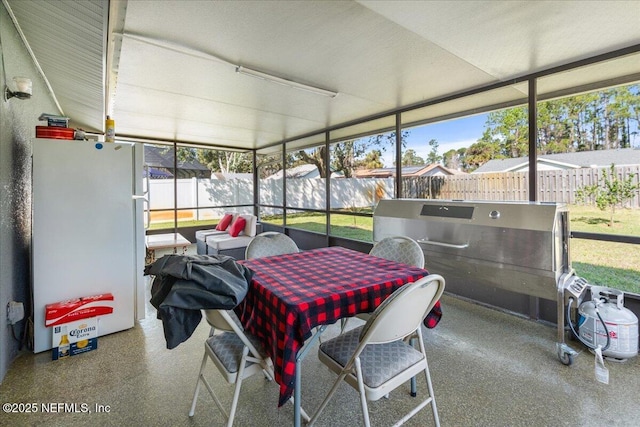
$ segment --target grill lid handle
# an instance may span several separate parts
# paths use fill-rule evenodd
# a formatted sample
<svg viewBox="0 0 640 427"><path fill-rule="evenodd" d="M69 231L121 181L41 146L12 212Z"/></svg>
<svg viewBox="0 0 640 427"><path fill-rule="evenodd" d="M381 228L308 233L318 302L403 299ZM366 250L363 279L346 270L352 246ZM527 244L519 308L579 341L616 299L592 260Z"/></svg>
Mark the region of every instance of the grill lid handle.
<svg viewBox="0 0 640 427"><path fill-rule="evenodd" d="M454 244L436 241L434 241L426 239L418 239L417 241L418 243L445 247L457 249L464 249L468 247L469 245L468 243L460 244Z"/></svg>

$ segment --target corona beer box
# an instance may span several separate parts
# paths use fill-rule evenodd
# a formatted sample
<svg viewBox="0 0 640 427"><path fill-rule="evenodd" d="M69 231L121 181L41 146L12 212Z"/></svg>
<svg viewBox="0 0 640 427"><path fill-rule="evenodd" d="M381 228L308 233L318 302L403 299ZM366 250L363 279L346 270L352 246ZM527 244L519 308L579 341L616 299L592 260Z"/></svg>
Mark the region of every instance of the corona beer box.
<svg viewBox="0 0 640 427"><path fill-rule="evenodd" d="M94 317L55 326L53 327L52 342L52 360L57 360L68 356L72 356L90 351L96 349L98 345L98 318Z"/></svg>
<svg viewBox="0 0 640 427"><path fill-rule="evenodd" d="M112 314L114 297L111 293L97 295L79 298L46 305L45 310L45 326L52 327L52 359L56 360L63 357L75 355L96 349L98 342L98 316Z"/></svg>

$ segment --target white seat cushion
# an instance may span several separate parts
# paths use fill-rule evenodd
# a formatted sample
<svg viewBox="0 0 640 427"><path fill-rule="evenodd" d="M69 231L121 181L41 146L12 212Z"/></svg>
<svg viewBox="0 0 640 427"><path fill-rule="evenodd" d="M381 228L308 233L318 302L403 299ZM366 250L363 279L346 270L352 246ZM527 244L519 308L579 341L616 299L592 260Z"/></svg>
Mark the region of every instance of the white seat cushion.
<svg viewBox="0 0 640 427"><path fill-rule="evenodd" d="M197 240L205 241L207 237L213 235L217 235L228 234L228 226L226 230L209 229L196 231L195 236ZM224 215L232 215L232 222L239 215L235 212L224 212Z"/></svg>
<svg viewBox="0 0 640 427"><path fill-rule="evenodd" d="M218 251L246 247L253 238L253 237L244 235L240 235L236 237L232 237L228 235L212 236L208 236L206 242L209 249L209 254L216 254Z"/></svg>
<svg viewBox="0 0 640 427"><path fill-rule="evenodd" d="M197 253L200 255L207 255L207 250L206 241L208 237L213 236L219 236L228 235L228 231L221 231L213 229L208 229L206 230L199 230L195 232Z"/></svg>
<svg viewBox="0 0 640 427"><path fill-rule="evenodd" d="M226 231L221 231L213 229L210 229L206 230L197 230L195 234L196 240L200 240L204 241L206 237L215 235L219 235L228 234L228 232Z"/></svg>

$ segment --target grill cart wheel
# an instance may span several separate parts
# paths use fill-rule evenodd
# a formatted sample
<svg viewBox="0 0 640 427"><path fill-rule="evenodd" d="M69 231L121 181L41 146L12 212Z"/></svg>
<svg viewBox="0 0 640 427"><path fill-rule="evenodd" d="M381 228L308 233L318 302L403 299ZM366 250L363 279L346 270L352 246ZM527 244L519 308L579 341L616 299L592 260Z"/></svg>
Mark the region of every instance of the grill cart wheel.
<svg viewBox="0 0 640 427"><path fill-rule="evenodd" d="M572 365L574 359L575 351L569 348L568 350L563 348L562 349L563 345L560 345L558 349L558 357L562 364L569 366Z"/></svg>

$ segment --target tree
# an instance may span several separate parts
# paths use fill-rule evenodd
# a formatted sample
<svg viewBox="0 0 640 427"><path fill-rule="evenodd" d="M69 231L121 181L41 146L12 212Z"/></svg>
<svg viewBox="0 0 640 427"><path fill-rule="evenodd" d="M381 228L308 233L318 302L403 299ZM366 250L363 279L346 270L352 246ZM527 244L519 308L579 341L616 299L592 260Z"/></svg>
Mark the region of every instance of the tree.
<svg viewBox="0 0 640 427"><path fill-rule="evenodd" d="M502 153L499 140L491 138L490 129L485 129L482 138L466 149L463 164L464 170L469 171L473 171L485 163L492 159L506 158Z"/></svg>
<svg viewBox="0 0 640 427"><path fill-rule="evenodd" d="M202 149L190 147L183 147L181 146L177 148L177 157L179 166L192 162L198 162L204 165L213 172L232 173L252 173L252 159L249 153L208 149ZM173 159L173 147L167 146L162 149L160 153L167 158Z"/></svg>
<svg viewBox="0 0 640 427"><path fill-rule="evenodd" d="M461 148L457 150L453 149L448 151L443 154L443 162L444 166L450 169L455 170L459 170L463 168L463 164L467 148Z"/></svg>
<svg viewBox="0 0 640 427"><path fill-rule="evenodd" d="M178 147L176 153L177 151L177 158L178 164L194 161L197 159L196 152L196 148L182 147ZM170 159L171 162L174 157L173 155L174 151L173 146L163 146L159 149L159 153L166 159Z"/></svg>
<svg viewBox="0 0 640 427"><path fill-rule="evenodd" d="M375 149L368 152L365 156L365 158L361 160L357 160L354 164L356 169L360 168L369 169L375 169L384 167L382 160L382 151Z"/></svg>
<svg viewBox="0 0 640 427"><path fill-rule="evenodd" d="M414 149L409 149L404 152L404 153L402 157L402 166L407 166L422 165L426 164L423 158L419 157Z"/></svg>
<svg viewBox="0 0 640 427"><path fill-rule="evenodd" d="M372 147L376 147L381 153L386 151L387 147L393 147L396 137L395 131L383 134L380 134L366 138L354 139L332 144L331 161L331 166L334 171L341 171L347 178L351 177L353 171L360 160ZM321 178L326 178L326 169L325 165L326 153L325 146L323 145L310 150L300 150L296 152L294 157L302 163L312 164L317 167ZM404 146L406 139L409 135L409 131L402 131L401 136L402 145Z"/></svg>
<svg viewBox="0 0 640 427"><path fill-rule="evenodd" d="M580 201L585 202L589 199L593 199L597 207L603 211L609 208L610 214L609 226L612 227L614 223L614 218L616 207L621 206L627 201L633 198L640 188L640 183L633 183L635 174L631 174L624 180L617 178L615 171L615 166L613 163L610 168L609 172L605 171L598 183L588 186L584 186L578 189L576 193L576 198Z"/></svg>
<svg viewBox="0 0 640 427"><path fill-rule="evenodd" d="M528 109L525 107L516 107L490 113L487 118L485 131L482 138L483 142L499 142L499 153L507 157L514 158L525 156L528 152Z"/></svg>
<svg viewBox="0 0 640 427"><path fill-rule="evenodd" d="M275 154L262 154L257 156L257 166L259 177L259 179L265 179L283 169L283 165L282 156L280 152Z"/></svg>
<svg viewBox="0 0 640 427"><path fill-rule="evenodd" d="M636 135L640 120L640 85L631 85L625 87L613 88L539 103L537 118L537 149L539 154L546 154L632 147L632 136ZM483 142L498 141L501 154L507 157L519 157L526 156L528 152L528 120L526 107L515 107L490 113L485 124L487 138L483 137Z"/></svg>
<svg viewBox="0 0 640 427"><path fill-rule="evenodd" d="M438 151L439 145L438 141L434 139L431 139L428 143L430 147L431 145L431 150L428 155L427 159L427 163L430 164L436 164L441 162L442 160L442 156L438 155Z"/></svg>
<svg viewBox="0 0 640 427"><path fill-rule="evenodd" d="M631 147L631 134L637 134L637 131L631 131L632 122L636 122L636 129L640 119L640 86L635 85L627 88L621 88L611 89L614 93L613 101L611 107L613 114L617 119L617 124L616 128L620 134L611 136L616 137L620 140L619 148L627 148Z"/></svg>
<svg viewBox="0 0 640 427"><path fill-rule="evenodd" d="M570 151L572 143L571 128L567 122L567 109L565 104L554 101L547 101L538 104L538 134L537 141L539 154L544 154L561 153Z"/></svg>
<svg viewBox="0 0 640 427"><path fill-rule="evenodd" d="M325 164L326 154L326 150L324 145L323 145L310 151L302 150L299 151L294 154L294 158L300 161L300 164L304 163L311 164L315 165L318 169L321 178L326 178L326 169ZM287 162L288 167L295 166L291 163Z"/></svg>
<svg viewBox="0 0 640 427"><path fill-rule="evenodd" d="M199 149L197 153L198 160L214 172L229 173L248 173L252 172L252 160L250 154L246 153L229 151L204 149Z"/></svg>

